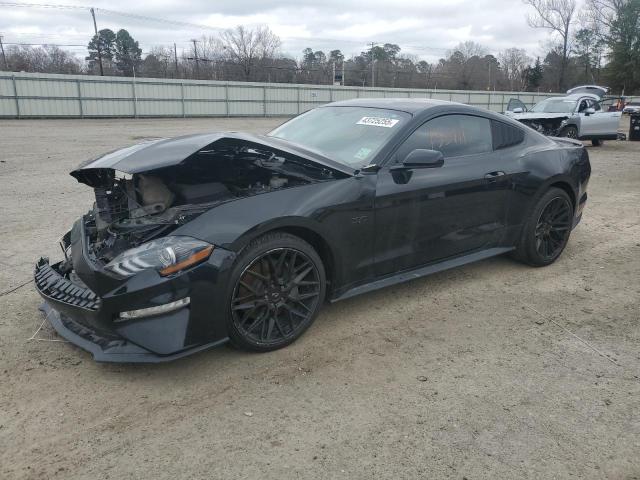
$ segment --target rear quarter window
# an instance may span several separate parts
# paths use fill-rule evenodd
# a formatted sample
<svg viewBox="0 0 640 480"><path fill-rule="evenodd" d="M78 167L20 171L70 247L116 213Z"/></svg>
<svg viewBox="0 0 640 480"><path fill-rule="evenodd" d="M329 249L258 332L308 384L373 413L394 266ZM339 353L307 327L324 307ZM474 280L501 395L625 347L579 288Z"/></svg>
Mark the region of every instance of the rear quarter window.
<svg viewBox="0 0 640 480"><path fill-rule="evenodd" d="M494 150L497 150L517 145L523 142L525 134L523 130L518 127L494 120L491 121L491 126L493 141L493 146Z"/></svg>

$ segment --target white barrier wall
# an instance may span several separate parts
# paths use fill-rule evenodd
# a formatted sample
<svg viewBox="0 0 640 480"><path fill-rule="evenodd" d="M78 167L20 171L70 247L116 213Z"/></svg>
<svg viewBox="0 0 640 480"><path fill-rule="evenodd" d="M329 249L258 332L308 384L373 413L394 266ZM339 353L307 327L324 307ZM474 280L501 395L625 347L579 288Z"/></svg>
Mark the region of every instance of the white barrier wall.
<svg viewBox="0 0 640 480"><path fill-rule="evenodd" d="M292 116L328 102L357 98L389 97L428 98L456 101L500 112L504 111L510 98L518 98L529 106L554 94L540 94L525 92L500 92L351 87L321 85L232 82L116 77L0 72L0 117L13 118L48 117L184 117L207 116Z"/></svg>

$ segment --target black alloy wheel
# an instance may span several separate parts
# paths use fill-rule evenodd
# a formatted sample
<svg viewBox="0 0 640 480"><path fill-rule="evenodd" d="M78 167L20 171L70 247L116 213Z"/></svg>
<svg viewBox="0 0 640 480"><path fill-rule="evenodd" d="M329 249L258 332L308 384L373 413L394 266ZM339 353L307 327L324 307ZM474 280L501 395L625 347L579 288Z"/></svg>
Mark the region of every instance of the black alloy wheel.
<svg viewBox="0 0 640 480"><path fill-rule="evenodd" d="M569 239L573 225L573 217L574 209L573 204L568 194L565 190L553 187L542 194L533 207L530 214L524 223L521 237L512 256L521 261L532 266L545 266L554 262L562 253Z"/></svg>
<svg viewBox="0 0 640 480"><path fill-rule="evenodd" d="M270 248L255 255L246 264L237 278L230 302L231 327L230 332L233 343L243 348L260 351L270 351L287 345L300 336L312 323L323 299L325 287L324 270L318 256L311 247L300 239L286 234L274 234L286 236L289 245ZM263 250L266 245L259 241L258 249ZM267 240L267 243L277 243L277 240Z"/></svg>
<svg viewBox="0 0 640 480"><path fill-rule="evenodd" d="M541 257L547 260L554 259L560 254L565 245L571 229L571 217L572 209L570 204L566 198L560 196L552 199L545 207L542 211L538 220L535 231L535 240L536 250Z"/></svg>

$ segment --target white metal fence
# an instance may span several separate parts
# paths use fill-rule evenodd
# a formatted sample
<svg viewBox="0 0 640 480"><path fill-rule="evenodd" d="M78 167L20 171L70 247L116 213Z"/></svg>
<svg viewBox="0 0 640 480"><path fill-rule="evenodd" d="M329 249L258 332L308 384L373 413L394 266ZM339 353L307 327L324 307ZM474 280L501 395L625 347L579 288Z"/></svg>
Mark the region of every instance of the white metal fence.
<svg viewBox="0 0 640 480"><path fill-rule="evenodd" d="M465 91L331 86L316 85L233 82L93 76L0 72L0 117L9 118L160 117L233 116L292 116L328 102L358 98L388 97L429 98L455 101L502 112L510 98L518 98L529 105L553 95L522 92Z"/></svg>

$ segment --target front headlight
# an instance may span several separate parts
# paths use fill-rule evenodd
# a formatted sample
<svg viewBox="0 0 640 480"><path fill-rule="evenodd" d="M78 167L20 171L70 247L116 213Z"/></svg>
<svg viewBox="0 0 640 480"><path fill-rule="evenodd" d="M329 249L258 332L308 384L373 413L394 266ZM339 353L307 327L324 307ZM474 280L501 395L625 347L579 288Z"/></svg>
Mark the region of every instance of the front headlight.
<svg viewBox="0 0 640 480"><path fill-rule="evenodd" d="M163 276L170 275L200 263L208 258L213 250L213 245L199 240L184 236L169 236L148 242L120 254L107 264L105 268L122 276L131 276L145 269L156 269Z"/></svg>

